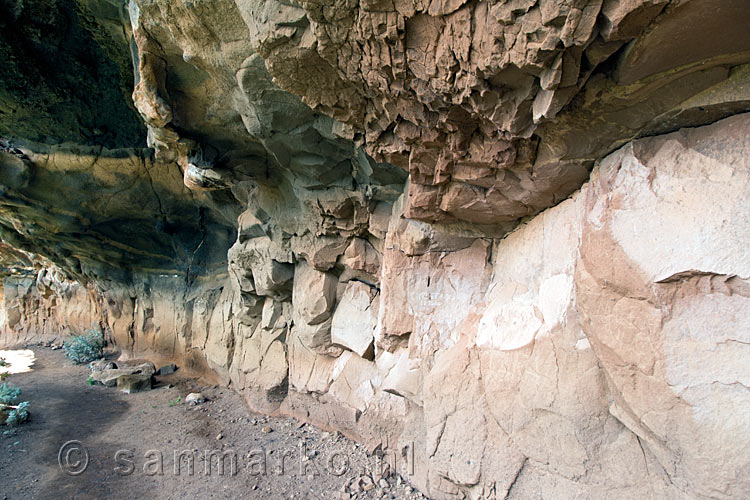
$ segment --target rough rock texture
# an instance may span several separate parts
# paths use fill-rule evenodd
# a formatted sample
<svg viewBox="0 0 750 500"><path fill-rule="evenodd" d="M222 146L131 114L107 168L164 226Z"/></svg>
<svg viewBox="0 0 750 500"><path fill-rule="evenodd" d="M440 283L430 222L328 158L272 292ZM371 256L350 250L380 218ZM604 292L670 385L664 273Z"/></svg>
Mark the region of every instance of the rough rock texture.
<svg viewBox="0 0 750 500"><path fill-rule="evenodd" d="M133 69L128 48L130 35L124 23L128 16L123 4L115 0L3 0L0 4L0 58L3 62L3 70L0 74L0 137L18 137L52 144L64 142L110 147L129 147L143 144L144 129L128 96L133 83Z"/></svg>
<svg viewBox="0 0 750 500"><path fill-rule="evenodd" d="M568 1L524 0L470 2L454 0L320 1L302 0L297 7L270 0L237 3L277 84L303 97L305 102L349 126L350 135L372 155L408 169L411 180L406 215L427 220L461 219L483 224L518 219L561 201L581 184L594 160L621 143L654 130L673 129L681 124L707 123L738 109L748 109L747 96L697 104L689 99L727 80L734 66L748 62L750 42L744 32L748 9L743 1L593 0Z"/></svg>
<svg viewBox="0 0 750 500"><path fill-rule="evenodd" d="M136 365L123 365L118 367L106 365L114 365L114 363L94 363L91 367L92 372L90 379L103 385L110 387L116 386L122 390L128 393L151 389L151 381L156 371L153 364L149 362Z"/></svg>
<svg viewBox="0 0 750 500"><path fill-rule="evenodd" d="M4 110L0 115L0 274L3 278L2 344L23 343L99 327L126 358L147 358L215 379L237 390L256 411L283 413L346 434L385 454L412 483L433 498L656 499L738 499L750 496L748 343L750 214L750 52L745 3L731 0L581 0L292 2L132 0L127 7L80 1L77 12L92 12L82 30L64 32L118 67L133 54L134 84L106 118L126 126L132 103L147 128L138 145L123 128L109 140L94 140L93 97L84 105L72 94L65 112L28 104L5 78L0 96L31 117L26 129ZM51 74L38 73L24 80L42 96L62 91ZM60 38L60 31L13 27L44 49ZM99 90L114 100L125 74L102 71ZM20 57L15 38L3 33L0 48ZM19 20L35 3L5 3Z"/></svg>

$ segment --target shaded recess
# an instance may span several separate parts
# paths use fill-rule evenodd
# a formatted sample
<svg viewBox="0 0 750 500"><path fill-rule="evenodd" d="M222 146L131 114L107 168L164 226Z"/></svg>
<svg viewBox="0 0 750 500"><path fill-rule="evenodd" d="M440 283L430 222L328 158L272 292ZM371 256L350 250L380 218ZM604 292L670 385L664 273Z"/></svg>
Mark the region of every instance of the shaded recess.
<svg viewBox="0 0 750 500"><path fill-rule="evenodd" d="M145 146L145 130L131 102L133 73L123 15L124 3L104 0L41 0L30 2L19 0L1 0L0 5L0 59L3 67L0 73L0 135L9 138L18 137L51 144L65 142L104 146L109 148Z"/></svg>
<svg viewBox="0 0 750 500"><path fill-rule="evenodd" d="M0 239L14 247L45 256L79 278L96 277L128 281L131 273L140 272L184 275L186 282L210 271L225 272L226 252L236 236L232 206L224 202L220 211L212 196L194 195L182 184L182 175L177 165L156 163L148 150L104 150L92 147L46 146L36 144L24 151L7 147L0 150Z"/></svg>

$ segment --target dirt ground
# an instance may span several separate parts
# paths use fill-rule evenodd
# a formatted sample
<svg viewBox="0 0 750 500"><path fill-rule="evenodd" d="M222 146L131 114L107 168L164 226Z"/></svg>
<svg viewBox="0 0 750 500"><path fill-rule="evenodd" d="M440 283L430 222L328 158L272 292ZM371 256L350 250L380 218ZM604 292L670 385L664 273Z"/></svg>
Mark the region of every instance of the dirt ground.
<svg viewBox="0 0 750 500"><path fill-rule="evenodd" d="M339 434L326 433L292 419L270 418L251 413L237 393L225 388L200 386L198 381L174 375L161 378L153 390L129 395L112 388L87 383L89 372L85 366L74 366L61 351L35 346L36 361L33 372L10 375L7 381L22 389L22 401L30 401L31 419L17 428L0 427L0 500L33 499L171 499L210 498L305 499L425 499L398 476L382 477L382 462ZM185 395L199 390L209 400L199 405L184 403ZM191 476L189 464L191 455L194 464Z"/></svg>

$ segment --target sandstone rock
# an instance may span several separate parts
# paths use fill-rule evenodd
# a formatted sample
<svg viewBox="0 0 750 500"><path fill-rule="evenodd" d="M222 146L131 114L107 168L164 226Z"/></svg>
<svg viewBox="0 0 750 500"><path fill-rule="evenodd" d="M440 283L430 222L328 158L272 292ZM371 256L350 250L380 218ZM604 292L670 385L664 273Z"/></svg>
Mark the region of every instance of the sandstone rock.
<svg viewBox="0 0 750 500"><path fill-rule="evenodd" d="M152 389L151 381L151 377L141 373L141 374L120 375L116 380L117 388L126 393L131 394L136 392L140 392Z"/></svg>
<svg viewBox="0 0 750 500"><path fill-rule="evenodd" d="M289 313L291 304L288 302L279 302L269 297L265 300L262 312L261 325L262 328L269 330L284 328L289 320L290 311Z"/></svg>
<svg viewBox="0 0 750 500"><path fill-rule="evenodd" d="M452 345L456 342L458 333L456 328L469 314L472 306L480 301L491 271L487 265L489 247L487 243L479 239L467 249L449 252L433 251L420 256L410 257L395 249L385 251L381 284L380 316L376 338L378 344L389 350L399 338L407 335L415 356L421 358L430 357L434 352ZM420 318L428 318L430 322L423 322Z"/></svg>
<svg viewBox="0 0 750 500"><path fill-rule="evenodd" d="M332 316L336 295L336 276L332 273L318 271L304 261L300 261L296 266L292 302L294 314L296 335L307 347L319 350L324 350L330 346L330 331L332 320Z"/></svg>
<svg viewBox="0 0 750 500"><path fill-rule="evenodd" d="M190 393L186 396L185 401L186 403L199 404L200 404L206 401L205 397L200 393Z"/></svg>
<svg viewBox="0 0 750 500"><path fill-rule="evenodd" d="M341 263L351 269L362 272L374 278L378 275L380 268L380 258L378 253L369 241L359 238L354 238L348 246L341 259Z"/></svg>
<svg viewBox="0 0 750 500"><path fill-rule="evenodd" d="M740 318L746 305L747 261L744 257L747 195L742 186L750 171L746 153L747 116L728 119L711 126L634 143L608 158L593 181L585 202L590 214L585 220L577 285L587 319L584 329L607 374L614 401L610 411L638 436L678 487L708 496L709 490L724 489L730 497L748 486L732 472L747 447L743 425L729 408L747 405L740 359L744 341ZM618 256L621 265L613 268L602 263L603 250ZM631 223L637 217L641 222L635 230ZM605 328L614 334L603 335Z"/></svg>
<svg viewBox="0 0 750 500"><path fill-rule="evenodd" d="M646 24L663 10L669 2L665 0L649 0L626 3L617 2L612 0L606 0L602 6L602 15L604 18L604 27L601 34L606 41L632 38L638 34L639 27Z"/></svg>
<svg viewBox="0 0 750 500"><path fill-rule="evenodd" d="M737 31L742 24L728 19L740 8L737 2L728 3L710 26L699 28L697 13L711 18L712 8L706 4L679 5L663 0L626 3L596 0L572 5L543 1L492 5L455 2L418 5L406 2L337 6L336 17L314 3L303 3L300 9L279 10L277 15L258 18L247 3L239 9L258 38L259 50L275 80L315 108L364 133L366 152L408 169L412 184L407 215L435 221L455 218L484 223L523 217L555 203L576 189L586 179L586 159L609 152L592 141L582 141L576 137L585 127L586 106L576 108L577 121L566 133L565 145L558 145L559 132L551 125L533 139L536 126L554 122L572 99L586 88L592 74L607 77L597 69L626 42L636 39L632 61L622 61L625 68L632 62L641 68L628 83L680 67L693 82L703 79L698 66L686 69L687 57L709 64L723 64L713 54L739 54L746 49L739 36L724 36L721 25ZM660 121L661 111L641 95L628 98L645 120ZM665 42L684 36L692 41L707 37L713 41L700 49L672 52L678 45ZM299 36L279 36L281 28L304 16L310 24ZM632 123L626 116L614 118L620 128L607 128L606 137L632 138L625 131ZM696 92L668 77L650 88L664 87L665 92ZM538 138L545 153L554 151L555 161L535 161ZM605 91L620 99L627 88L613 89L623 80L613 80ZM446 185L452 174L469 169L475 171L463 180ZM580 144L592 154L575 156L580 160L572 163L570 152ZM533 164L536 172L531 177L519 167Z"/></svg>
<svg viewBox="0 0 750 500"><path fill-rule="evenodd" d="M231 288L227 287L222 290L217 303L208 316L205 321L207 337L203 346L206 360L210 365L218 369L228 366L232 358L232 348L235 341L235 331L231 323L232 311L232 302L233 294ZM225 327L228 323L229 327Z"/></svg>
<svg viewBox="0 0 750 500"><path fill-rule="evenodd" d="M238 237L241 244L246 240L266 236L268 235L263 223L250 211L245 211L238 217Z"/></svg>
<svg viewBox="0 0 750 500"><path fill-rule="evenodd" d="M366 284L355 281L350 281L334 314L331 325L331 342L342 346L354 352L361 357L372 359L373 351L374 332L377 325L379 298L376 290Z"/></svg>
<svg viewBox="0 0 750 500"><path fill-rule="evenodd" d="M320 324L331 316L335 300L335 287L336 279L333 274L317 271L303 260L296 265L295 270L293 304L301 320L310 325Z"/></svg>
<svg viewBox="0 0 750 500"><path fill-rule="evenodd" d="M200 168L191 163L184 173L184 183L189 189L196 190L213 190L226 189L230 187L231 183L226 172L223 173L213 169L206 169Z"/></svg>
<svg viewBox="0 0 750 500"><path fill-rule="evenodd" d="M745 3L739 0L424 2L214 1L209 10L191 2L135 1L121 7L84 3L75 6L87 26L45 22L51 3L31 0L6 12L14 28L0 37L8 57L0 89L0 273L3 281L0 344L56 341L98 325L124 356L174 360L184 371L232 386L257 411L284 413L346 434L388 457L394 468L432 498L667 499L747 497L747 422L748 204L748 125L750 62ZM104 383L137 387L154 366L135 376L120 362L93 372ZM53 64L46 73L18 65L29 43ZM356 491L380 486L376 477L356 482Z"/></svg>
<svg viewBox="0 0 750 500"><path fill-rule="evenodd" d="M95 381L109 387L119 386L119 380L122 376L126 389L132 385L137 389L133 392L137 392L138 382L139 379L149 379L148 388L150 388L150 380L156 371L153 363L148 362L143 364L127 366L122 364L117 368L96 369L92 370L91 378Z"/></svg>
<svg viewBox="0 0 750 500"><path fill-rule="evenodd" d="M326 271L332 268L348 246L347 241L339 237L327 236L319 236L313 237L307 234L307 237L297 239L294 245L295 250L298 254L309 262L314 269L321 271Z"/></svg>
<svg viewBox="0 0 750 500"><path fill-rule="evenodd" d="M295 337L291 341L289 347L289 367L290 385L297 391L304 393L314 393L323 394L327 392L332 382L333 372L336 359L330 356L317 354L305 346L299 339Z"/></svg>
<svg viewBox="0 0 750 500"><path fill-rule="evenodd" d="M379 385L378 374L373 362L366 360L351 352L346 352L336 359L332 373L333 382L325 396L347 405L361 412L366 410L375 395L375 385Z"/></svg>
<svg viewBox="0 0 750 500"><path fill-rule="evenodd" d="M263 391L271 391L279 387L287 380L288 368L285 346L281 341L275 340L269 346L265 352L260 367L260 374L257 379L257 383Z"/></svg>
<svg viewBox="0 0 750 500"><path fill-rule="evenodd" d="M249 292L262 296L275 296L284 297L288 295L289 285L293 276L293 267L282 260L285 256L279 255L271 243L268 237L260 237L241 243L237 242L229 251L230 266L239 278L240 287ZM243 283L243 279L248 277L247 270L252 278L252 285Z"/></svg>
<svg viewBox="0 0 750 500"><path fill-rule="evenodd" d="M310 325L303 323L294 326L293 330L296 337L299 338L304 345L318 353L331 353L340 352L342 348L331 345L330 333L331 329L332 319L330 318L319 324L315 325Z"/></svg>
<svg viewBox="0 0 750 500"><path fill-rule="evenodd" d="M103 359L99 359L101 360L93 361L87 366L92 373L97 372L102 372L108 370L117 369L117 364L109 360Z"/></svg>
<svg viewBox="0 0 750 500"><path fill-rule="evenodd" d="M384 352L377 360L378 368L383 372L387 373L383 380L382 387L383 391L395 394L408 399L420 405L423 405L422 396L422 371L418 359L409 359L408 349L403 349L395 354ZM386 357L394 358L389 362L384 362Z"/></svg>

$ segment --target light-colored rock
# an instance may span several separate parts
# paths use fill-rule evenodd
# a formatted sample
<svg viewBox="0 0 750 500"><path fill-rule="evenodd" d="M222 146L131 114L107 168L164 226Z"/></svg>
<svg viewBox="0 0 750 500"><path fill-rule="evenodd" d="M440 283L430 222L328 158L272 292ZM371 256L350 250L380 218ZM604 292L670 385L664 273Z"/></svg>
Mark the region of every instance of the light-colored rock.
<svg viewBox="0 0 750 500"><path fill-rule="evenodd" d="M260 374L256 381L262 390L269 391L275 389L284 383L287 379L288 369L285 346L281 341L275 340L270 344L263 357L260 367Z"/></svg>
<svg viewBox="0 0 750 500"><path fill-rule="evenodd" d="M102 358L102 359L95 361L90 362L88 366L89 370L93 373L94 372L102 372L108 370L116 369L117 365L113 361Z"/></svg>
<svg viewBox="0 0 750 500"><path fill-rule="evenodd" d="M377 323L379 304L379 297L376 290L364 283L356 281L351 281L347 283L345 292L334 313L331 325L331 342L344 347L365 358L372 358L374 337L375 330Z"/></svg>
<svg viewBox="0 0 750 500"><path fill-rule="evenodd" d="M437 351L451 346L458 340L457 326L469 316L472 307L481 300L490 275L490 269L488 265L489 247L488 242L478 239L468 248L456 251L432 251L423 255L411 257L395 249L385 251L381 287L380 314L376 342L388 350L407 335L416 357L427 358Z"/></svg>
<svg viewBox="0 0 750 500"><path fill-rule="evenodd" d="M187 403L196 404L200 404L206 401L205 397L200 393L190 393L186 396L185 401Z"/></svg>
<svg viewBox="0 0 750 500"><path fill-rule="evenodd" d="M138 378L149 379L148 387L150 388L150 379L155 374L156 370L152 362L148 362L136 365L119 364L118 368L109 368L99 369L101 365L96 366L92 369L91 378L95 381L109 387L119 386L119 378L131 376Z"/></svg>
<svg viewBox="0 0 750 500"><path fill-rule="evenodd" d="M345 251L341 263L352 269L364 272L372 276L378 276L380 268L380 259L378 253L369 241L361 238L354 238Z"/></svg>
<svg viewBox="0 0 750 500"><path fill-rule="evenodd" d="M8 12L14 31L0 34L10 88L0 88L0 208L1 344L57 341L95 326L124 357L178 363L185 374L231 386L257 411L289 415L355 437L370 451L381 451L405 478L434 499L728 499L748 497L748 320L750 294L748 172L750 49L744 0L412 1L215 0L208 9L200 3L134 0L125 8L86 3L86 33L64 22L23 21L45 2L30 0ZM51 39L75 36L97 64L99 83L80 70L80 56L59 51L49 70L33 83L18 67L18 48L30 43L42 51L35 28ZM132 377L120 362L95 373L109 384ZM356 492L375 489L380 477L356 478ZM78 81L92 98L85 103L66 87ZM146 130L126 104L134 80L132 99Z"/></svg>
<svg viewBox="0 0 750 500"><path fill-rule="evenodd" d="M288 292L289 286L293 276L293 266L283 261L285 255L280 255L268 237L259 237L241 243L237 242L229 251L230 268L234 269L240 280L240 288L244 291L253 292L261 296L285 296ZM248 276L239 270L251 271L252 285L245 285L242 279Z"/></svg>
<svg viewBox="0 0 750 500"><path fill-rule="evenodd" d="M740 417L749 400L744 362L747 339L743 313L747 308L747 236L750 223L746 185L750 176L747 137L750 125L746 116L728 119L711 126L636 142L604 160L585 197L588 214L585 220L577 285L587 320L583 327L607 375L614 401L610 411L640 438L678 488L708 497L720 489L730 498L750 487L742 477L736 475L737 465L747 461L747 420ZM615 268L603 261L606 253L619 259Z"/></svg>
<svg viewBox="0 0 750 500"><path fill-rule="evenodd" d="M336 358L324 355L320 355L309 349L297 338L293 338L290 343L289 348L289 369L290 385L297 391L304 393L314 393L323 394L327 392L332 382L334 366L336 362Z"/></svg>
<svg viewBox="0 0 750 500"><path fill-rule="evenodd" d="M330 318L335 302L335 293L336 277L330 273L318 271L304 261L300 261L295 267L293 305L300 319L309 325L317 325Z"/></svg>
<svg viewBox="0 0 750 500"><path fill-rule="evenodd" d="M384 351L377 361L378 367L382 373L387 373L383 379L382 386L383 391L395 394L413 401L421 406L423 404L422 397L422 370L419 359L410 359L408 353L408 349L403 349L395 354L392 354ZM383 358L392 357L393 359L386 363Z"/></svg>
<svg viewBox="0 0 750 500"><path fill-rule="evenodd" d="M339 403L343 403L361 412L366 410L375 395L376 386L379 385L379 376L374 363L350 352L346 352L336 359L332 374L333 382L325 396L327 398L333 399Z"/></svg>
<svg viewBox="0 0 750 500"><path fill-rule="evenodd" d="M324 350L331 346L330 333L332 314L336 298L336 276L329 272L318 271L304 261L300 261L295 268L295 275L292 299L296 335L309 349Z"/></svg>
<svg viewBox="0 0 750 500"><path fill-rule="evenodd" d="M281 302L269 297L265 301L263 307L261 321L261 327L268 330L271 330L285 327L288 320L290 305L288 302Z"/></svg>
<svg viewBox="0 0 750 500"><path fill-rule="evenodd" d="M649 122L674 129L694 121L704 124L715 120L707 115L670 113L669 109L679 100L727 78L725 60L747 61L747 44L741 35L741 1L684 3L655 0L625 2L594 0L571 3L540 0L494 4L458 2L394 2L338 3L324 7L313 1L259 16L251 1L238 4L241 15L258 41L258 49L276 83L303 98L306 103L363 135L366 151L378 160L386 160L409 171L410 181L407 216L434 221L460 219L482 224L522 218L558 202L583 184L593 160L638 134L641 126ZM294 36L288 28L301 18L310 24ZM591 117L601 124L595 140L589 140ZM630 41L634 43L617 61L609 58ZM713 67L719 70L711 78L704 71ZM607 73L605 61L619 71ZM574 107L568 105L576 96L583 96ZM533 174L524 169L533 164Z"/></svg>

